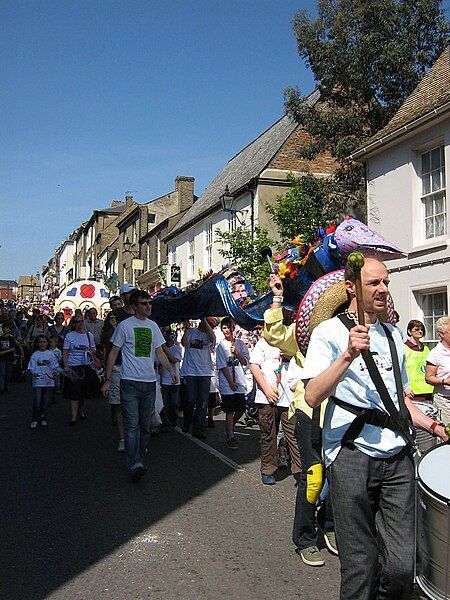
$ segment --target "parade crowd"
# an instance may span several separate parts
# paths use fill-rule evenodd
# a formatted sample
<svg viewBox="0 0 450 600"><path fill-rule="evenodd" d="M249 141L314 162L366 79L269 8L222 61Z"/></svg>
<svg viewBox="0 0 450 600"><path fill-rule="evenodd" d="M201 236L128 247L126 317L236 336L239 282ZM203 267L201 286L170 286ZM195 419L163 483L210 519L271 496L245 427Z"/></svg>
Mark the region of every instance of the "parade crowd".
<svg viewBox="0 0 450 600"><path fill-rule="evenodd" d="M341 560L341 598L349 600L392 598L399 600L411 598L414 558L414 428L428 432L443 442L449 441L443 425L450 423L450 317L441 317L435 325L440 341L432 350L422 343L426 327L418 320L409 321L404 332L377 319L386 307L388 280L385 264L369 258L361 271L366 324L357 323L355 276L349 266L344 273L348 302L344 311L316 325L304 357L296 341L295 323L289 323L283 310L283 282L277 274L270 275L273 303L264 316L264 326L250 333L235 325L230 318L207 317L160 328L151 318L151 296L127 283L109 301L111 310L100 320L96 309L77 310L67 323L61 311L54 315L10 301L0 305L0 395L7 394L10 378L23 379L28 371L33 389L30 428L46 427L51 417L51 406L61 394L68 402L68 426L75 427L86 415L86 400L102 396L108 398L112 418L117 427L117 450L124 455L131 480L137 482L145 475L149 440L152 434L180 427L182 432L200 440L208 439L208 429L218 426L216 416L221 410L225 415L223 449L235 450L240 446L235 431L236 423L259 424L262 485L276 485L278 469L290 468L297 491L292 536L297 553L306 565L316 567L325 564L324 552L319 549L318 536L321 531L327 548ZM421 405L435 406L439 417L431 419ZM383 559L381 571L378 565L380 553ZM378 383L374 370L382 377Z"/></svg>

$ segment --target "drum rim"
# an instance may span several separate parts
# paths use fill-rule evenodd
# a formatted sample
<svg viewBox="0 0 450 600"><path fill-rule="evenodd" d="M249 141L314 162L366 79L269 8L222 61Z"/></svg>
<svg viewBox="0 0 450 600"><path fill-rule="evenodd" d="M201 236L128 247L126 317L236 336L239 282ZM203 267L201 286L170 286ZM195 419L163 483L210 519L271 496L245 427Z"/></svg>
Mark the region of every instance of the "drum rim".
<svg viewBox="0 0 450 600"><path fill-rule="evenodd" d="M425 451L421 456L417 466L417 475L418 483L428 492L443 503L449 507L450 507L450 498L443 495L434 490L425 483L422 479L420 475L420 466L423 459L431 452L442 446L450 445L446 442L442 442L444 443L439 443L433 447Z"/></svg>

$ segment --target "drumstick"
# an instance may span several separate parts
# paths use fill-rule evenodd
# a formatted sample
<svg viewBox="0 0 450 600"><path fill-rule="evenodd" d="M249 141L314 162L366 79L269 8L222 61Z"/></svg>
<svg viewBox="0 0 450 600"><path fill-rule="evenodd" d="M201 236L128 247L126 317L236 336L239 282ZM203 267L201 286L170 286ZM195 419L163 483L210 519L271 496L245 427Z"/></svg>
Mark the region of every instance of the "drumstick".
<svg viewBox="0 0 450 600"><path fill-rule="evenodd" d="M358 321L359 325L365 325L364 309L362 293L361 270L364 265L365 260L363 255L359 252L354 252L348 255L347 262L352 269L355 275L355 287L357 307L357 313Z"/></svg>
<svg viewBox="0 0 450 600"><path fill-rule="evenodd" d="M272 251L270 247L265 247L261 249L260 254L262 258L267 260L269 267L271 273L276 273L274 266L271 260L272 255ZM282 286L278 283L276 283L275 286L277 289L281 289Z"/></svg>

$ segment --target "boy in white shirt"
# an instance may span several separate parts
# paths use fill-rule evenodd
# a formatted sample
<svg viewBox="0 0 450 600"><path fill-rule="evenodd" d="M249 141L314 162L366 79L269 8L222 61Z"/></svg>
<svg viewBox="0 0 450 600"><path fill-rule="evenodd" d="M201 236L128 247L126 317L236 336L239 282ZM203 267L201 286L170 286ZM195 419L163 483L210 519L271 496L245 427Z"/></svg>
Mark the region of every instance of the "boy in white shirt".
<svg viewBox="0 0 450 600"><path fill-rule="evenodd" d="M243 341L239 339L235 339L233 335L233 323L229 317L224 317L221 322L221 328L224 338L218 345L216 349L216 363L219 376L219 389L222 400L222 409L226 414L226 431L227 439L226 444L229 449L238 449L238 444L234 434L234 426L245 411L246 378L242 367L248 364L249 356L248 349Z"/></svg>

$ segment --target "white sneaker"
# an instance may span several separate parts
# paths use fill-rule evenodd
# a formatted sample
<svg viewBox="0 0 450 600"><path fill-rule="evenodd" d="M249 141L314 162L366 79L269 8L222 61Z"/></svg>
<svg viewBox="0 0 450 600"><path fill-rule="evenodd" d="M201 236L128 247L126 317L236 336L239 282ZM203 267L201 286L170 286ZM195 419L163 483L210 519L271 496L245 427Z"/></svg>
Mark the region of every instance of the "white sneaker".
<svg viewBox="0 0 450 600"><path fill-rule="evenodd" d="M33 421L32 423L31 421L30 428L36 428L38 426L38 422L37 421Z"/></svg>
<svg viewBox="0 0 450 600"><path fill-rule="evenodd" d="M41 422L41 426L47 426L47 422L46 420L42 420Z"/></svg>
<svg viewBox="0 0 450 600"><path fill-rule="evenodd" d="M117 451L121 453L125 451L124 439L120 439L118 445Z"/></svg>

